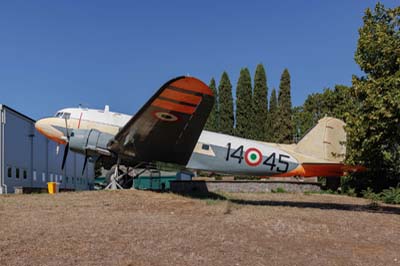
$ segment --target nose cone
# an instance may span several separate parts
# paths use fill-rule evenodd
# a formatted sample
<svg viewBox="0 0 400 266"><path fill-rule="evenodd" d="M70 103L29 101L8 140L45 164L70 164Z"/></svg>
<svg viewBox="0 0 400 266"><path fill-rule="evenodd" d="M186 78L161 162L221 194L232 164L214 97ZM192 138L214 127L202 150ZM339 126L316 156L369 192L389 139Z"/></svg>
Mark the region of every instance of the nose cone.
<svg viewBox="0 0 400 266"><path fill-rule="evenodd" d="M52 118L46 118L38 120L35 124L35 127L38 131L39 132L48 138L60 144L66 144L65 136L64 136L63 132L59 130L55 127L54 126L52 122Z"/></svg>

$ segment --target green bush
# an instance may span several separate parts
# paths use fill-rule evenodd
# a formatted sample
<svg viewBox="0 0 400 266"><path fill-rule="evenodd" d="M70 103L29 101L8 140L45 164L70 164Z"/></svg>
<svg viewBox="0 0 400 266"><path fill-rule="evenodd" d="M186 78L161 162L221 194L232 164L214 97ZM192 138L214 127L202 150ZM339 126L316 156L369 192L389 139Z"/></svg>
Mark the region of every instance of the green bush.
<svg viewBox="0 0 400 266"><path fill-rule="evenodd" d="M272 189L271 190L272 193L286 193L287 192L284 188L280 187L279 186L276 190Z"/></svg>
<svg viewBox="0 0 400 266"><path fill-rule="evenodd" d="M348 188L348 189L344 191L344 195L345 194L352 197L356 197L357 195L355 188Z"/></svg>
<svg viewBox="0 0 400 266"><path fill-rule="evenodd" d="M392 187L391 187L388 189L383 190L380 194L380 197L383 202L391 204L400 204L400 189L399 184L396 188Z"/></svg>
<svg viewBox="0 0 400 266"><path fill-rule="evenodd" d="M373 189L369 187L367 189L362 191L361 193L364 198L369 199L373 201L377 201L380 200L380 195L376 193L374 193Z"/></svg>

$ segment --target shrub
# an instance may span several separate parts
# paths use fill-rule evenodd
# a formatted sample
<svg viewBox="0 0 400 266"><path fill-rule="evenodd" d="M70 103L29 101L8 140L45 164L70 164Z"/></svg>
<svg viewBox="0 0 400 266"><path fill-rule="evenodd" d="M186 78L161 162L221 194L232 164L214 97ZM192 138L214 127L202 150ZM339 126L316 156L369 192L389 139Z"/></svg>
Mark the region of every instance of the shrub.
<svg viewBox="0 0 400 266"><path fill-rule="evenodd" d="M373 190L371 189L373 188L368 187L367 189L362 191L361 193L364 198L369 199L373 201L377 201L380 200L380 195L376 193L375 194Z"/></svg>
<svg viewBox="0 0 400 266"><path fill-rule="evenodd" d="M345 194L352 197L356 197L357 195L356 190L353 188L348 188L345 192Z"/></svg>
<svg viewBox="0 0 400 266"><path fill-rule="evenodd" d="M380 194L380 199L386 203L393 204L400 204L400 189L399 184L396 188L392 187L391 187L388 189L383 190Z"/></svg>
<svg viewBox="0 0 400 266"><path fill-rule="evenodd" d="M284 188L280 187L279 186L276 190L272 189L271 190L272 193L286 193L287 192Z"/></svg>

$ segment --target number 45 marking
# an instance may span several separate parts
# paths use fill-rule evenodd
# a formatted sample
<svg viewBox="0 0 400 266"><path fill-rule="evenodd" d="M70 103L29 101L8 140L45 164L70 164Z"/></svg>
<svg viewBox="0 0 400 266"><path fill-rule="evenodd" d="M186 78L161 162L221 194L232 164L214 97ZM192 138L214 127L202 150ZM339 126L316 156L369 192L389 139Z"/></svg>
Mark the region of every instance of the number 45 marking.
<svg viewBox="0 0 400 266"><path fill-rule="evenodd" d="M276 166L276 171L283 173L283 172L287 172L287 171L289 167L289 163L286 161L282 159L284 158L291 158L288 156L283 154L279 154L278 162L280 165L285 167L282 169L275 163L276 161L276 153L272 153L271 155L267 157L263 163L265 165L270 167L270 171L273 171Z"/></svg>

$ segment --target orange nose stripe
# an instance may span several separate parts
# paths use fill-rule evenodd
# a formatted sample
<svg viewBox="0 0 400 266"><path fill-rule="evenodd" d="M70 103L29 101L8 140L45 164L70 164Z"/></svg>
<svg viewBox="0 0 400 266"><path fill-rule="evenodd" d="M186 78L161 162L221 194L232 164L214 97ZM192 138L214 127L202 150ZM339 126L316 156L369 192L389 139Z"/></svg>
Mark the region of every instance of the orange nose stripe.
<svg viewBox="0 0 400 266"><path fill-rule="evenodd" d="M41 134L50 139L60 144L66 144L66 141L60 138L64 135L62 134L52 134L48 131L46 131L39 127L36 127L36 128Z"/></svg>

